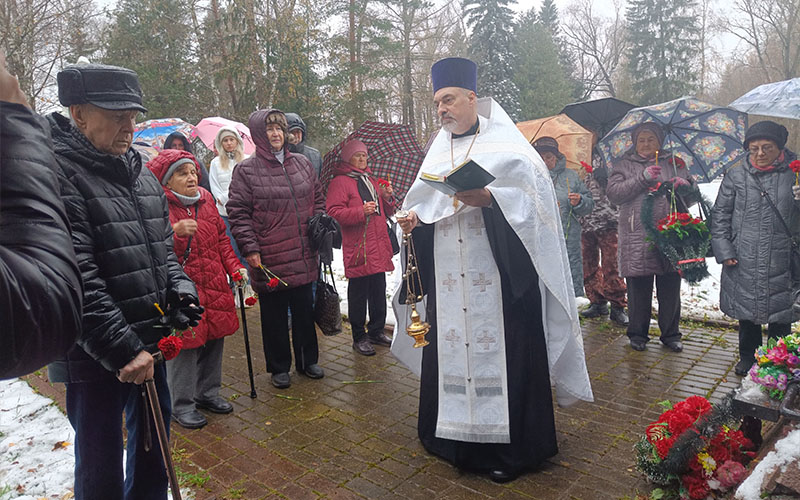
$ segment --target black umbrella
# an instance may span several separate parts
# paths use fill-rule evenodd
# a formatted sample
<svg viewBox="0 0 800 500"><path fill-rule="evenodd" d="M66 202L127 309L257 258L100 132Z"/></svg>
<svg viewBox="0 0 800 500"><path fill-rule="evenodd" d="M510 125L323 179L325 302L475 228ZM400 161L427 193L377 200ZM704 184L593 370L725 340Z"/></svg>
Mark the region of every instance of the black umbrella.
<svg viewBox="0 0 800 500"><path fill-rule="evenodd" d="M636 106L615 98L609 97L593 100L569 104L562 109L561 113L565 114L580 125L596 133L598 140L604 137L626 114L630 110Z"/></svg>

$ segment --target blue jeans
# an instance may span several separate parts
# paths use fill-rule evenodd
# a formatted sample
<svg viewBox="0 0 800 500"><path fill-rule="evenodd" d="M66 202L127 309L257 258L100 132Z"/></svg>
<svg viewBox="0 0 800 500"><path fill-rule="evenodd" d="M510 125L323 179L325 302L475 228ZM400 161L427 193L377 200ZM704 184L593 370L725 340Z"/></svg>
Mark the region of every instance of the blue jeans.
<svg viewBox="0 0 800 500"><path fill-rule="evenodd" d="M145 413L147 409L142 396L143 386L122 383L110 372L102 380L66 384L66 397L68 418L75 431L75 479L74 492L76 500L166 500L168 481L152 416ZM164 364L155 366L155 383L166 427L169 432L170 412L170 399ZM124 482L122 465L123 451L122 416L124 409L127 432L127 462ZM144 425L146 418L149 422L152 440L150 451L145 451Z"/></svg>
<svg viewBox="0 0 800 500"><path fill-rule="evenodd" d="M221 216L225 224L226 228L226 233L230 240L233 249L236 256L242 265L244 268L246 263L246 262L241 255L236 242L233 236L232 237L231 227L229 222L229 218L226 216Z"/></svg>

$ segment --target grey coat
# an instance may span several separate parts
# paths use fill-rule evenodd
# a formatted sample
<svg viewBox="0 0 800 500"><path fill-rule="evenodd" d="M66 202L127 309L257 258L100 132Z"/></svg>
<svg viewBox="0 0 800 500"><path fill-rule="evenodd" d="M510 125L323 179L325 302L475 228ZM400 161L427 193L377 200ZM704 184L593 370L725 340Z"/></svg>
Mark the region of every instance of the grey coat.
<svg viewBox="0 0 800 500"><path fill-rule="evenodd" d="M667 181L677 176L691 181L687 168L675 168L663 159L658 162L662 169L660 177L652 181L645 178L644 169L655 162L644 158L633 152L629 152L611 166L606 193L609 200L619 206L618 245L619 271L621 277L634 277L669 274L676 271L666 258L651 242L646 240L646 233L641 216L642 205L651 188L655 189L659 182ZM654 223L668 215L669 211L669 199L665 196L660 196L653 202L653 215Z"/></svg>
<svg viewBox="0 0 800 500"><path fill-rule="evenodd" d="M754 176L758 178L772 201L777 207L796 240L800 234L800 202L794 200L791 187L795 182L795 175L787 166L797 156L785 149L785 159L776 170L769 172L758 171L750 164L749 155L727 171L718 193L712 215L712 245L717 262L733 258L738 260L737 266L723 266L721 279L720 308L726 314L736 319L752 321L757 324L776 323L789 323L798 319L792 312L793 293L798 287L798 277L792 277L790 268L791 240L767 200L763 197Z"/></svg>
<svg viewBox="0 0 800 500"><path fill-rule="evenodd" d="M594 205L592 194L580 178L579 173L566 168L566 159L562 154L556 165L549 173L553 181L557 200L560 210L561 221L565 236L575 295L584 296L583 283L583 273L581 243L581 226L579 218L592 212ZM581 195L581 202L575 206L571 205L568 198L568 193L577 193Z"/></svg>

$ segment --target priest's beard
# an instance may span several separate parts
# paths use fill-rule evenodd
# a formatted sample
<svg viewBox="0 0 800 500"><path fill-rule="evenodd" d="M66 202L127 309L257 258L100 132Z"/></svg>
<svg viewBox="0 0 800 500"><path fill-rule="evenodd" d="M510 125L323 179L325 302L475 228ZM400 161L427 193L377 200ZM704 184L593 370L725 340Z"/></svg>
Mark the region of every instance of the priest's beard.
<svg viewBox="0 0 800 500"><path fill-rule="evenodd" d="M447 132L452 134L458 126L458 122L450 115L446 114L440 118L442 124L442 128ZM449 118L449 120L445 122L445 118Z"/></svg>

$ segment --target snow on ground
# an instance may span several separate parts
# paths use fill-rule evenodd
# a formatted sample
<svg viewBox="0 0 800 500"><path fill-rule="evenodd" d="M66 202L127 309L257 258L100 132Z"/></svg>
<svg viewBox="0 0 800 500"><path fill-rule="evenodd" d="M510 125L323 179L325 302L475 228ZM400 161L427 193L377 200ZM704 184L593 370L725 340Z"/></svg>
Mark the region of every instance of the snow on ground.
<svg viewBox="0 0 800 500"><path fill-rule="evenodd" d="M32 500L44 497L56 499L71 498L74 462L73 451L74 434L67 419L48 398L35 394L27 383L18 380L0 381L0 500L12 499ZM683 318L731 321L718 310L720 267L712 258L707 260L711 276L692 288L683 282L681 294ZM334 261L332 267L340 297L342 314L347 314L347 281L345 277L341 250L334 250ZM391 296L400 282L400 259L398 255L393 258L395 271L387 274L387 324L396 324L391 305ZM700 185L702 193L713 203L719 186L719 181ZM585 305L588 301L582 300L578 305Z"/></svg>

